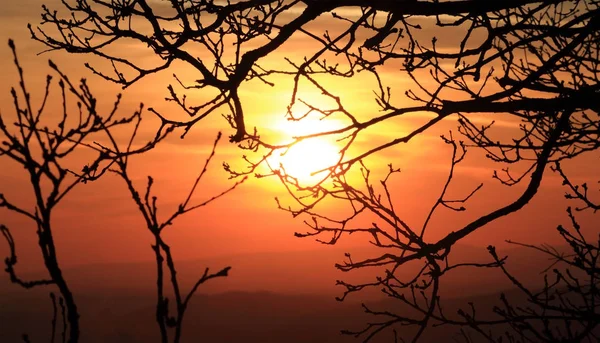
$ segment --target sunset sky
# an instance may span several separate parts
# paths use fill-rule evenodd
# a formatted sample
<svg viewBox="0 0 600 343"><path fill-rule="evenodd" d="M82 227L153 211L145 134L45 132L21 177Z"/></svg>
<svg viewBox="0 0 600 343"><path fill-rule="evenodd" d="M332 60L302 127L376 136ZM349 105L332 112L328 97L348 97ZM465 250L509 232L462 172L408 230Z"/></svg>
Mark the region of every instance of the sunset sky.
<svg viewBox="0 0 600 343"><path fill-rule="evenodd" d="M324 246L309 238L294 238L295 231L307 231L302 220L277 209L276 196L286 204L295 205L275 178L251 178L241 187L210 205L180 219L167 233L177 260L183 260L271 252L302 251L295 267L314 262L312 251L330 251L342 261L344 252L367 246L366 240L357 238L343 240L335 247ZM152 260L151 238L122 181L112 174L99 181L79 186L59 207L54 218L55 235L62 266L72 266L92 263ZM202 180L195 201L207 199L232 185L221 165L224 161L240 168L243 152L225 138L234 132L217 112L193 128L185 139L173 135L154 150L131 160L131 167L139 188L143 189L147 175L153 175L161 214L171 212L183 200L203 165L218 131L224 134L206 178ZM51 72L46 61L51 58L73 81L85 77L102 106L109 109L121 88L91 74L83 65L91 57L84 55L69 55L64 50L37 55L46 48L28 37L27 23L37 25L42 2L53 8L60 8L57 0L3 1L0 7L0 63L3 77L0 82L0 110L3 115L14 116L10 90L18 81L7 40L14 39L34 103L39 102L47 73ZM408 222L417 225L423 222L428 210L438 196L450 165L450 149L438 137L457 127L451 118L407 144L388 149L366 160L375 173L374 181L382 177L388 162L403 171L392 180L397 209ZM549 171L539 193L524 210L497 221L469 237L463 242L483 249L489 244L502 245L504 240L509 239L531 243L556 243L561 241L554 229L559 223L568 224L560 179ZM516 198L523 187L506 188L491 178L494 169L503 168L484 159L482 152L471 149L466 161L458 167L451 194L459 198L483 181L485 187L468 204L466 213L441 212L434 219L430 239L460 229L461 225ZM274 78L277 85L272 87L256 82L241 87L249 127L255 126L267 136L278 137L309 133L316 128L336 128L345 123L335 119L320 121L314 118L307 123L292 124L284 118L290 97L290 79ZM125 115L135 110L140 102L162 113L174 113L177 109L163 100L168 94L166 86L174 83L173 72L193 82L194 72L180 63L168 70L146 78L125 90L121 113ZM368 117L379 113L373 96L374 82L360 75L352 79L325 81L353 112ZM33 224L5 210L0 210L0 222L11 228L16 240L20 262L16 267L26 270L42 270ZM354 153L398 137L427 120L427 114L416 114L379 125L360 136L355 144ZM33 206L27 177L22 168L4 158L0 158L0 192L29 208ZM306 173L304 158L317 161L316 168L323 168L338 153L334 144L320 142L291 153L284 162L292 172ZM283 64L285 56L301 61L309 42L302 38L294 38L264 63ZM391 66L382 77L393 87L396 104L409 103L403 94L413 84ZM567 167L579 182L593 179L599 173L588 165L592 160L585 157ZM302 98L324 107L331 106L316 89L305 87ZM150 61L153 57L136 44L123 47L128 55ZM454 36L440 32L440 47L456 44ZM158 122L146 111L148 122L141 130L150 134ZM515 123L501 117L496 124L509 133ZM335 203L325 207L328 213L340 214L347 210ZM207 97L200 92L188 92L189 100L200 102ZM316 28L336 30L328 26L328 17L313 23ZM0 257L9 253L3 240L0 244ZM435 27L424 25L424 30L435 35ZM268 273L270 266L267 262L261 272ZM0 282L7 283L7 277L2 277ZM274 286L264 283L265 290Z"/></svg>

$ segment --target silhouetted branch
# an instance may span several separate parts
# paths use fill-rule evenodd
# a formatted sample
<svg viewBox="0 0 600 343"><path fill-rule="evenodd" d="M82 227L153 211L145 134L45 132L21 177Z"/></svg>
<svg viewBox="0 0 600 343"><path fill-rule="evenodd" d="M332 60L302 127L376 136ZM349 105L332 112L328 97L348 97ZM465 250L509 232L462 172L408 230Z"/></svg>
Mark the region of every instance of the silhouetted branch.
<svg viewBox="0 0 600 343"><path fill-rule="evenodd" d="M244 182L248 178L244 177L222 192L198 204L191 204L191 200L194 195L199 183L207 171L210 163L214 157L218 143L221 137L221 132L217 135L211 151L185 199L179 204L176 210L161 220L158 215L158 207L157 203L158 197L153 195L152 188L155 180L149 175L143 195L137 190L128 171L128 157L133 153L131 147L140 126L141 119L138 115L138 121L132 132L127 146L123 151L109 128L104 129L112 146L103 148L106 155L114 155L113 165L109 170L123 179L132 198L145 221L147 229L153 235L154 241L152 248L155 254L157 275L156 283L157 289L156 319L159 329L162 343L170 342L169 329L175 329L172 338L172 342L180 342L182 333L184 315L192 297L200 285L214 278L227 276L231 267L226 267L215 273L211 273L208 267L196 282L187 294L181 291L174 258L169 244L163 239L162 234L166 228L174 224L175 220L185 214L207 205L231 192ZM167 279L175 299L175 314L170 313L169 299L166 295L165 284Z"/></svg>
<svg viewBox="0 0 600 343"><path fill-rule="evenodd" d="M10 281L17 284L22 287L27 289L39 286L47 285L51 285L55 283L53 280L44 280L24 281L17 276L14 268L17 263L16 247L12 235L7 227L3 225L0 225L0 230L9 246L10 256L5 259L5 264L6 268L5 270L9 275Z"/></svg>
<svg viewBox="0 0 600 343"><path fill-rule="evenodd" d="M29 211L8 200L5 195L0 194L0 206L29 220L35 225L38 243L44 264L48 273L48 279L25 281L18 277L15 268L17 261L16 246L10 231L5 225L0 225L0 230L9 247L9 256L5 260L6 270L12 282L24 288L46 285L52 285L57 288L60 308L63 319L62 342L78 343L80 334L79 313L74 296L61 270L54 240L52 214L62 200L78 185L87 181L96 179L103 175L114 162L115 154L111 154L90 141L91 137L104 131L132 123L140 115L141 110L128 117L116 118L117 109L120 103L119 95L112 110L106 117L99 113L96 99L84 78L77 86L50 60L49 65L58 76L58 82L53 82L53 76L47 76L45 90L40 104L36 106L33 102L25 80L23 70L18 59L14 42L10 39L9 46L12 51L19 78L19 88L11 90L15 113L15 121L8 126L5 114L0 115L0 157L9 159L23 167L28 178L33 195L33 203ZM68 158L82 150L99 154L79 172L68 169ZM53 109L47 103L52 100L51 89L57 85L60 96L55 98L62 103L58 108L58 122L53 126L48 126L44 120ZM131 149L128 153L132 154L147 151L166 136L173 129L161 127L155 138L139 149ZM52 341L55 337L56 309L53 319ZM52 305L56 308L55 299Z"/></svg>
<svg viewBox="0 0 600 343"><path fill-rule="evenodd" d="M592 209L594 212L600 209L600 203L593 202L588 196L588 191L589 191L587 183L584 183L580 185L576 185L572 183L568 177L562 169L560 164L558 161L554 166L553 170L557 172L562 177L563 181L563 185L567 186L570 192L565 194L565 199L576 199L581 201L586 205L583 207L577 207L576 210L579 211L583 211L587 209Z"/></svg>

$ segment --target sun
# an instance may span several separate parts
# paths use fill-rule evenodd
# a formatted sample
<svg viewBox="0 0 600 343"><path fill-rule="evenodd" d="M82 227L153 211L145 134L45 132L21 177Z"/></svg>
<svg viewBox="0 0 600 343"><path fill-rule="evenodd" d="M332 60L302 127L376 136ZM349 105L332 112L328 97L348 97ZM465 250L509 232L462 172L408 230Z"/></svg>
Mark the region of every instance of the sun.
<svg viewBox="0 0 600 343"><path fill-rule="evenodd" d="M304 140L297 143L286 151L276 151L270 160L269 163L273 169L279 169L287 175L298 180L301 185L306 186L317 183L327 176L327 169L335 165L339 161L340 153L337 147L323 138L317 137Z"/></svg>
<svg viewBox="0 0 600 343"><path fill-rule="evenodd" d="M302 140L296 143L288 149L281 149L274 151L267 161L270 167L274 170L278 170L285 175L296 179L301 186L310 186L320 181L326 177L328 173L327 169L337 164L340 159L340 147L335 144L335 140L331 137L310 137ZM326 131L332 128L320 121L306 118L300 121L286 121L278 123L278 129L290 137L296 137L303 136L317 132L319 132L314 130Z"/></svg>

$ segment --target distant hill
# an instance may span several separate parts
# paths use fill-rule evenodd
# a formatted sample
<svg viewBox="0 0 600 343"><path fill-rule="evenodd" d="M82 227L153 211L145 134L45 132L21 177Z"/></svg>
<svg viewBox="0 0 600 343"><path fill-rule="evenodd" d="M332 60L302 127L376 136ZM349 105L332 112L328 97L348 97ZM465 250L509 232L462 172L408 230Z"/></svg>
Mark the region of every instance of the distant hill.
<svg viewBox="0 0 600 343"><path fill-rule="evenodd" d="M256 343L343 343L358 342L353 337L340 334L340 329L361 329L366 322L375 320L374 316L366 316L357 302L337 302L330 297L314 295L287 295L268 292L230 292L214 295L200 295L194 300L186 317L183 342ZM82 342L144 343L158 342L158 331L154 319L153 294L143 294L106 292L78 296L81 310ZM25 332L29 334L33 342L47 342L50 334L51 306L46 293L34 292L28 298L10 297L0 297L0 341L5 343L20 342L20 335ZM498 303L498 294L465 299L461 298L445 301L446 313L454 313L457 307L467 308L467 300L475 300L481 313ZM423 342L445 341L458 333L454 326L428 329ZM395 302L381 300L369 303L372 308L389 308L395 306ZM387 333L372 342L390 342L391 335ZM409 329L405 329L400 334L407 334Z"/></svg>
<svg viewBox="0 0 600 343"><path fill-rule="evenodd" d="M199 260L176 261L178 276L182 282L183 287L190 287L203 272L208 265L213 272L228 265L232 267L228 277L212 280L201 287L201 292L208 294L215 294L232 291L267 291L286 294L319 294L333 296L342 294L342 287L334 285L337 279L348 281L373 281L374 271L366 269L345 273L335 269L334 265L344 260L344 251L337 249L321 249L312 251L244 254ZM154 288L156 267L153 261L149 262L92 264L62 269L74 292L79 292L112 289L137 291ZM461 269L447 274L444 278L444 291L450 296L468 293L473 295L491 293L508 288L510 284L500 270L485 270ZM526 281L536 282L543 279L539 272L551 263L544 255L529 249L517 247L509 250L498 250L499 255L509 255L507 266ZM469 262L492 262L486 248L461 245L453 247L451 263ZM353 259L377 256L381 251L365 248L352 250ZM8 277L0 275L0 292L20 290L17 286L10 284ZM403 266L400 274L410 278L421 266L420 262ZM26 279L39 277L46 274L41 272L21 275Z"/></svg>
<svg viewBox="0 0 600 343"><path fill-rule="evenodd" d="M340 295L343 289L334 287L335 279L367 278L369 273L363 272L356 276L334 270L333 265L344 256L341 252L319 251L251 254L216 258L199 261L183 261L179 262L178 275L182 276L184 289L188 289L194 277L200 275L206 265L216 268L229 265L233 266L230 277L207 283L191 302L184 329L185 342L302 343L336 343L357 342L352 337L340 336L339 329L360 329L371 317L365 317L359 303L366 298L372 308L405 311L395 299L382 299L380 293L362 294L349 298L342 303L335 301L334 295ZM154 317L154 264L150 262L135 263L99 264L69 268L64 271L77 298L82 317L83 342L145 342L157 342L158 333ZM2 281L0 291L0 342L20 342L20 335L25 332L30 334L33 342L48 341L52 311L47 289L25 291L7 283L5 277ZM499 270L466 270L448 274L444 281L443 305L446 313L455 313L458 308L468 309L467 301L475 301L481 314L498 304L499 292L511 289L510 284ZM508 267L527 282L542 281L539 271L551 263L544 256L524 248L516 248L506 252L500 250L499 254L509 253ZM471 260L490 261L485 248L462 246L454 248L453 261ZM456 333L456 328L441 327L427 331L426 341L446 341ZM354 257L369 256L370 250L356 251ZM419 266L413 265L404 269L403 273L412 273ZM390 342L390 336L382 336L377 342ZM36 275L23 275L28 278Z"/></svg>

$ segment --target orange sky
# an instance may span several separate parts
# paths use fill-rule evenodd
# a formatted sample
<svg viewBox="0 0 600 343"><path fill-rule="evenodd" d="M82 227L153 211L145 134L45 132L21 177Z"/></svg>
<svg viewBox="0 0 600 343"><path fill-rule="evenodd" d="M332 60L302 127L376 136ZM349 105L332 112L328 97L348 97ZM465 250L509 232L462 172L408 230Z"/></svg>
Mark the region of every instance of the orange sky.
<svg viewBox="0 0 600 343"><path fill-rule="evenodd" d="M270 251L314 250L327 248L311 240L294 238L293 232L305 230L301 221L275 208L274 196L285 197L285 190L273 179L252 179L238 190L177 222L167 235L177 258L184 259ZM81 186L62 203L55 216L56 240L63 265L103 262L151 260L150 237L121 180L110 176L93 184ZM44 47L29 39L26 23L38 23L41 0L22 0L17 2L5 1L0 6L0 61L3 77L0 83L0 109L4 115L13 112L9 90L16 82L16 74L6 42L10 38L14 38L34 98L40 94L48 68L46 60L51 58L73 79L88 77L96 95L105 106L110 106L119 88L92 75L82 65L89 57L56 52L36 56ZM399 210L412 224L420 223L440 190L449 166L449 151L438 136L457 126L451 121L447 121L407 145L387 150L367 162L378 172L390 162L404 171L394 180L394 190ZM207 156L217 131L222 129L226 137L232 133L223 119L216 113L192 130L183 141L174 136L153 151L132 161L131 166L141 188L147 174L152 174L156 181L155 191L159 198L159 205L173 209L182 200ZM481 246L509 239L531 242L557 242L558 238L554 231L555 225L567 222L560 180L549 172L538 196L522 211L489 225L467 239L466 243ZM507 189L491 179L493 165L482 160L481 153L472 150L467 161L458 169L456 183L451 190L458 198L468 192L460 186L473 187L484 181L484 191L475 197L466 214L445 213L435 218L433 237L459 228L458 224L463 223L515 198L522 188ZM245 100L249 123L262 127L266 133L280 129L290 91L284 80L275 89L255 82L242 88L241 97ZM166 113L172 108L162 100L167 94L166 85L173 82L171 75L174 71L186 73L184 66L176 65L174 69L150 77L130 87L125 93L123 113L132 112L140 101ZM195 198L199 201L228 187L232 183L221 167L223 160L236 165L243 153L223 139L209 173L201 185L201 193ZM0 211L0 221L13 229L21 257L21 269L39 259L31 253L36 241L33 226L5 211ZM27 203L29 190L26 177L18 166L11 164L5 158L0 160L0 189L7 197ZM370 87L365 86L365 79L344 80L344 89L339 90L349 108L366 116L377 110ZM427 118L418 115L379 126L357 141L358 148L362 149L373 143L388 141ZM270 57L269 63L281 63L283 56L302 56L303 43L297 41ZM391 70L383 76L392 82L398 102L402 99L407 80ZM575 180L588 180L599 172L571 164L570 169L578 174ZM354 240L341 244L343 248L364 244L364 240ZM0 241L0 257L7 254L7 245ZM318 97L318 93L307 89L306 96ZM191 99L201 101L201 95L190 94ZM511 122L504 122L504 128L511 130ZM330 208L332 214L343 210L339 208ZM327 25L326 19L314 25ZM332 81L332 88L340 85Z"/></svg>

